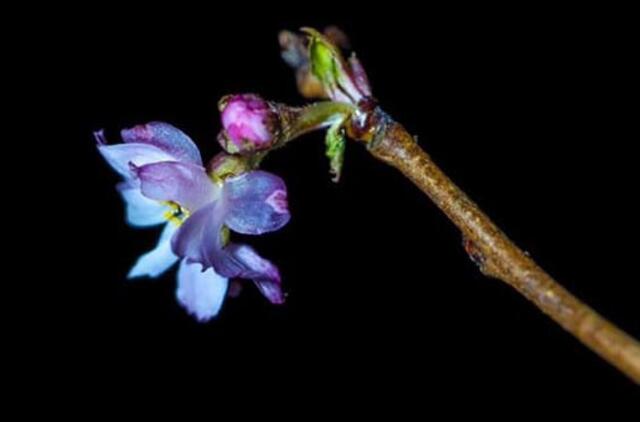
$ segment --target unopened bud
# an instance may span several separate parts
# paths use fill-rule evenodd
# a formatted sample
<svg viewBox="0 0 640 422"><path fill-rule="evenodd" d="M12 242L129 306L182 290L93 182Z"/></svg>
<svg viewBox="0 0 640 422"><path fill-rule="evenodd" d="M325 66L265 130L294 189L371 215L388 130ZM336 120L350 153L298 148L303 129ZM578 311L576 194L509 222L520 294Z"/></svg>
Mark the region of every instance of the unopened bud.
<svg viewBox="0 0 640 422"><path fill-rule="evenodd" d="M271 104L255 94L241 94L224 97L219 104L223 129L218 138L221 145L226 151L233 154L238 153L248 153L266 149L272 146L280 132L280 124L277 112Z"/></svg>

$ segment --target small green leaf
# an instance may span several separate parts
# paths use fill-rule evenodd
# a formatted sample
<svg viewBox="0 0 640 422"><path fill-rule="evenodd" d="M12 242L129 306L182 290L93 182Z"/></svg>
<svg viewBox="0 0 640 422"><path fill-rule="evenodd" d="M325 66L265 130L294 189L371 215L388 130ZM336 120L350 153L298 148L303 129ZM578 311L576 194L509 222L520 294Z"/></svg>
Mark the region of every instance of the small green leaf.
<svg viewBox="0 0 640 422"><path fill-rule="evenodd" d="M330 171L333 176L332 181L337 183L340 178L343 164L346 141L343 125L341 120L331 126L327 131L325 140L326 146L326 154L330 161Z"/></svg>

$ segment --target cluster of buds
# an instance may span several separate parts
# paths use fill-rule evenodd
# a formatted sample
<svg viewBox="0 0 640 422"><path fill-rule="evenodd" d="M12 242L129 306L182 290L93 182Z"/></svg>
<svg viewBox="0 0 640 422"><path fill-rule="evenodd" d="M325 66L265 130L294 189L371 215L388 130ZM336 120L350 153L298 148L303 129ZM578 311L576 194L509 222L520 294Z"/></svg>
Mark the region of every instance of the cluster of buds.
<svg viewBox="0 0 640 422"><path fill-rule="evenodd" d="M330 161L330 168L334 182L339 180L342 168L347 135L360 140L367 138L367 134L374 127L377 107L372 95L368 79L363 67L353 52L346 60L340 50L348 48L349 42L343 32L334 27L328 27L323 34L313 29L303 28L304 34L300 35L286 31L281 32L279 38L282 49L282 57L295 71L300 93L307 98L323 98L331 101L315 103L305 107L297 108L267 101L255 94L241 94L225 96L218 104L223 128L217 139L227 153L239 155L258 163L266 152L277 147L302 134L318 128L327 128L326 141L326 154Z"/></svg>

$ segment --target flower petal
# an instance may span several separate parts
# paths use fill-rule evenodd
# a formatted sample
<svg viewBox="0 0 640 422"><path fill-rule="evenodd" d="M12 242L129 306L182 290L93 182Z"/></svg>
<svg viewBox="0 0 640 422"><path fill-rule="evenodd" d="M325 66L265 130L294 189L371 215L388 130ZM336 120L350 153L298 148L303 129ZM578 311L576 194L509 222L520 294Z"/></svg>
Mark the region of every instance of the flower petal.
<svg viewBox="0 0 640 422"><path fill-rule="evenodd" d="M202 166L202 161L200 153L194 142L183 132L170 124L162 122L151 122L146 124L134 126L133 128L121 130L121 135L125 143L140 143L152 145L164 151L173 157L175 161L188 162Z"/></svg>
<svg viewBox="0 0 640 422"><path fill-rule="evenodd" d="M183 258L186 258L192 261L201 263L206 267L210 266L206 251L203 251L202 242L203 236L206 234L211 236L215 229L221 230L221 224L216 225L211 215L216 211L216 203L213 202L203 207L188 217L185 222L181 225L178 231L172 240L172 249L175 254Z"/></svg>
<svg viewBox="0 0 640 422"><path fill-rule="evenodd" d="M276 230L285 225L290 219L287 203L287 196L286 187L283 180L279 177L263 171L252 171L239 176L226 179L224 186L224 200L229 211L225 220L225 224L234 231L245 234L260 234Z"/></svg>
<svg viewBox="0 0 640 422"><path fill-rule="evenodd" d="M131 164L137 167L157 162L170 161L176 161L173 157L164 151L153 145L130 143L132 144L98 145L98 150L110 165L115 170L127 179L132 179L135 175L131 168Z"/></svg>
<svg viewBox="0 0 640 422"><path fill-rule="evenodd" d="M172 241L172 248L175 254L201 264L206 268L213 266L218 273L225 276L233 275L239 272L241 268L236 265L231 267L226 262L223 258L222 245L223 245L221 233L224 217L224 209L220 201L215 201L202 207L188 218L181 226L178 232Z"/></svg>
<svg viewBox="0 0 640 422"><path fill-rule="evenodd" d="M204 268L213 267L217 274L227 278L239 277L253 280L262 293L273 303L279 304L284 302L284 295L280 287L280 275L278 269L271 262L260 257L251 247L241 244L229 244L223 247L223 242L221 232L225 215L227 211L221 201L215 201L203 207L187 219L172 240L172 248L174 253L191 261L202 264Z"/></svg>
<svg viewBox="0 0 640 422"><path fill-rule="evenodd" d="M161 201L173 201L193 212L216 198L220 190L206 174L204 168L191 164L172 161L166 162L149 164L136 169L137 175L140 180L142 194L149 198Z"/></svg>
<svg viewBox="0 0 640 422"><path fill-rule="evenodd" d="M171 251L171 238L177 229L176 225L169 223L165 227L161 235L156 248L140 257L127 276L129 279L133 278L146 276L154 278L159 276L175 263L179 258Z"/></svg>
<svg viewBox="0 0 640 422"><path fill-rule="evenodd" d="M285 300L284 295L281 289L281 278L278 268L271 262L263 258L250 246L243 244L230 244L225 248L225 252L229 254L235 261L243 267L242 271L235 276L253 280L256 285L264 296L272 303L277 304L282 304Z"/></svg>
<svg viewBox="0 0 640 422"><path fill-rule="evenodd" d="M126 204L126 217L127 223L133 226L142 227L157 225L167 221L165 214L169 209L165 204L148 198L141 194L140 187L135 183L132 181L121 183L117 185L117 189L123 198Z"/></svg>
<svg viewBox="0 0 640 422"><path fill-rule="evenodd" d="M228 284L228 279L219 275L211 268L204 270L201 264L187 261L187 259L183 259L180 264L177 277L178 281L176 293L177 300L189 313L193 315L201 322L207 321L218 314L226 295Z"/></svg>

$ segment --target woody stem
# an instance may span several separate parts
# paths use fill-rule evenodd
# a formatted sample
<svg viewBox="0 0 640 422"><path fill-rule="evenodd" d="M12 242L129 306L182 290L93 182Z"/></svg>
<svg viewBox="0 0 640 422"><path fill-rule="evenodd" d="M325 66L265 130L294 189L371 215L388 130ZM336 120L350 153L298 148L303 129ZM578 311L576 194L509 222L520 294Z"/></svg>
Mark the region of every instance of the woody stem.
<svg viewBox="0 0 640 422"><path fill-rule="evenodd" d="M465 240L465 248L485 275L499 279L510 285L584 344L634 381L640 384L640 343L607 320L566 290L511 241L469 197L445 175L403 126L383 115L367 145L370 153L376 158L400 171L429 197L461 231Z"/></svg>

